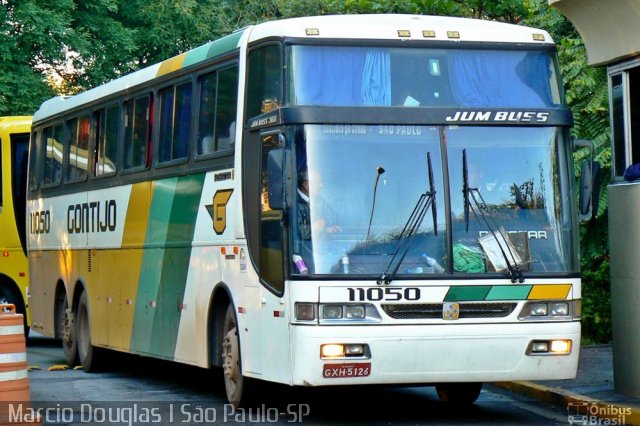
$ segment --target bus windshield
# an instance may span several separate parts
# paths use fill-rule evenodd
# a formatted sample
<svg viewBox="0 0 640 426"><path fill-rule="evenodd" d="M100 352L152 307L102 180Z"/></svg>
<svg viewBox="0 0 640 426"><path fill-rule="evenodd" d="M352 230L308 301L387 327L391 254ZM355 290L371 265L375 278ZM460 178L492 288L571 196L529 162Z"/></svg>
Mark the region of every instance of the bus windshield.
<svg viewBox="0 0 640 426"><path fill-rule="evenodd" d="M459 274L501 272L504 268L503 254L492 252L489 234L496 232L506 236L509 246L501 247L510 256L507 263L514 263L513 256L517 256L519 270L527 272L573 272L576 268L569 179L561 166L566 159L560 133L554 128L533 128L391 125L327 125L306 125L296 132L295 149L297 176L296 202L292 204L292 269L295 274L358 274L380 276L393 263L398 263L397 274L406 276L451 273ZM428 193L432 182L435 190L432 202L412 233L404 232L421 196ZM464 213L463 149L466 149L468 172L466 177L468 186L474 188L467 218ZM427 154L430 158L433 179L430 183ZM294 260L305 262L302 268Z"/></svg>
<svg viewBox="0 0 640 426"><path fill-rule="evenodd" d="M561 103L554 55L545 51L465 49L437 49L394 47L351 47L294 45L289 47L289 60L290 78L289 105L335 106L475 107L484 108L500 107L505 108L561 108Z"/></svg>

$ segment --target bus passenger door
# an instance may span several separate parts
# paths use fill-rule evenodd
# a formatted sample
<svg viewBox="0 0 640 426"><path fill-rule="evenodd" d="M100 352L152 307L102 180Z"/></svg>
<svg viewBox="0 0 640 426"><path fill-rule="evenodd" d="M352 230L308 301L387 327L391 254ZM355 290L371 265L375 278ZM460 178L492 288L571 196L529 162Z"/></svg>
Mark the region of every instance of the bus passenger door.
<svg viewBox="0 0 640 426"><path fill-rule="evenodd" d="M286 141L282 132L273 130L261 133L261 175L260 240L259 263L261 282L261 307L260 320L262 356L265 360L263 374L265 379L281 382L288 381L290 365L289 336L289 318L290 313L286 312L284 276L286 246L285 241L285 225L286 219L284 205L286 197L286 188L292 185L287 180L287 171L289 156L286 147Z"/></svg>

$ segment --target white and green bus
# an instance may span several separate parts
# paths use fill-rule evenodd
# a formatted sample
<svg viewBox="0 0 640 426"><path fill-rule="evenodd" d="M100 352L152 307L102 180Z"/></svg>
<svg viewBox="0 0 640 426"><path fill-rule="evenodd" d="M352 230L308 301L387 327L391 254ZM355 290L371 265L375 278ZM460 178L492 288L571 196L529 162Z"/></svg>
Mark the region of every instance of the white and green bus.
<svg viewBox="0 0 640 426"><path fill-rule="evenodd" d="M435 385L445 401L474 402L484 382L529 379L566 379L576 375L580 338L581 285L578 260L577 211L573 193L571 114L564 104L554 43L545 31L495 22L440 17L398 15L301 17L259 24L83 93L45 102L34 116L30 150L28 217L32 328L46 335L62 337L67 361L93 371L105 360L106 349L178 361L206 368L223 367L228 400L240 403L256 379L298 386L419 383Z"/></svg>

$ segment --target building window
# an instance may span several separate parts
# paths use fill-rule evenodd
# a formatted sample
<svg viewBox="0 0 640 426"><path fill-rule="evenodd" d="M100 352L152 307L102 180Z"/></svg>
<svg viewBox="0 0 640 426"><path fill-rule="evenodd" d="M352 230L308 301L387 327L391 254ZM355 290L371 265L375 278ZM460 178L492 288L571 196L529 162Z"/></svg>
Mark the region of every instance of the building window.
<svg viewBox="0 0 640 426"><path fill-rule="evenodd" d="M610 73L610 109L612 128L612 143L613 173L615 178L622 178L627 167L633 164L640 163L640 65L620 71Z"/></svg>

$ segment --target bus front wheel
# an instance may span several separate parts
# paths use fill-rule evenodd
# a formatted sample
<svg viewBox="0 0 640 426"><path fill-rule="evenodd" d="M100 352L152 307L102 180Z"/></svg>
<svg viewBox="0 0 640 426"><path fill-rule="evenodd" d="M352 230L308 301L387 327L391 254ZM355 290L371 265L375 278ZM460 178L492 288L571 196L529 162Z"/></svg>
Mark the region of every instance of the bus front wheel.
<svg viewBox="0 0 640 426"><path fill-rule="evenodd" d="M240 356L240 348L237 323L234 311L233 305L229 304L225 317L223 329L222 354L222 364L226 394L228 400L234 407L238 407L243 403L247 402L248 398L249 389L251 385L250 380L242 375Z"/></svg>
<svg viewBox="0 0 640 426"><path fill-rule="evenodd" d="M440 400L446 402L454 404L466 405L473 404L479 397L483 383L442 383L435 386Z"/></svg>

